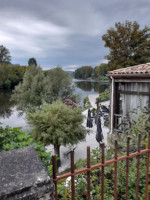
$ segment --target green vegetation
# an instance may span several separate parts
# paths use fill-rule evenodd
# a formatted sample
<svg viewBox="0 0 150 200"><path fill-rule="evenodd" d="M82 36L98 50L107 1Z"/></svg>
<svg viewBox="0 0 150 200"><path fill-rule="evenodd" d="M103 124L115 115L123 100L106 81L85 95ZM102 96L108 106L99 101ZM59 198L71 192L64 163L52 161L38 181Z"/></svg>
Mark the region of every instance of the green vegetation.
<svg viewBox="0 0 150 200"><path fill-rule="evenodd" d="M92 76L93 79L102 80L108 80L107 76L106 78L107 70L107 64L101 63L103 64L101 64L98 66L97 66L93 69Z"/></svg>
<svg viewBox="0 0 150 200"><path fill-rule="evenodd" d="M110 91L108 90L103 91L105 92L100 93L98 98L96 98L96 101L100 102L105 101L110 99Z"/></svg>
<svg viewBox="0 0 150 200"><path fill-rule="evenodd" d="M13 90L12 100L14 100L17 104L17 109L23 111L27 109L31 111L32 112L37 108L41 106L43 101L50 103L59 99L63 100L67 98L71 99L75 102L79 101L78 100L78 95L74 94L75 88L73 84L72 83L72 79L70 75L59 67L53 69L48 71L46 76L45 74L40 67L34 66L36 65L32 65L30 66L29 66L25 73L23 78L23 82L21 82L16 86L14 92Z"/></svg>
<svg viewBox="0 0 150 200"><path fill-rule="evenodd" d="M90 66L83 66L80 68L76 69L74 74L75 78L80 79L85 79L93 77L92 76L93 68Z"/></svg>
<svg viewBox="0 0 150 200"><path fill-rule="evenodd" d="M37 143L33 138L27 131L22 131L21 129L23 128L19 127L15 128L10 128L12 127L7 126L4 128L3 129L0 125L0 152L24 147L29 146L33 146L37 152L42 161L48 169L49 173L51 172L50 159L51 161L51 153L47 152L46 153L46 148L38 141Z"/></svg>
<svg viewBox="0 0 150 200"><path fill-rule="evenodd" d="M16 102L17 104L17 109L23 111L25 111L26 108L30 109L32 111L37 107L41 105L44 98L47 98L46 94L47 85L45 79L45 77L41 68L33 65L30 67L28 67L23 77L23 82L20 82L19 85L16 86L14 92L13 90L12 100Z"/></svg>
<svg viewBox="0 0 150 200"><path fill-rule="evenodd" d="M130 141L130 153L137 151L138 137L137 137L140 132L141 136L141 148L147 147L148 139L147 141L149 129L150 112L147 108L142 109L140 108L133 111L133 115L131 120L132 121L128 122L129 127L124 129L124 134L116 133L109 136L109 147L105 153L105 160L111 160L114 156L114 140L117 139L118 141L118 157L126 155L127 144L126 146L127 135L132 139ZM121 200L125 200L126 174L126 160L118 161L117 170L117 199ZM104 192L105 199L114 200L114 163L105 167ZM135 199L136 184L137 174L137 157L130 159L129 164L129 186L128 184L129 194L128 199ZM91 199L96 200L101 199L101 193L100 195L101 187L101 169L96 169L91 172L91 188L90 192L91 196ZM86 174L80 174L75 176L76 196L76 200L83 200L87 198L86 193L87 195L87 178ZM139 188L139 200L143 200L145 197L146 167L147 159L147 155L140 155L140 165ZM70 186L71 182L62 181L58 187L58 195L60 200L66 197L70 198ZM101 162L101 149L97 148L91 151L91 165L93 165ZM76 170L81 168L86 167L86 160L80 159L76 164ZM150 185L149 187L149 199L150 197ZM150 170L149 173L150 176Z"/></svg>
<svg viewBox="0 0 150 200"><path fill-rule="evenodd" d="M83 100L84 108L86 108L86 109L90 107L91 107L91 106L88 96L86 96Z"/></svg>
<svg viewBox="0 0 150 200"><path fill-rule="evenodd" d="M61 67L57 67L48 71L48 73L46 77L47 85L49 85L50 89L49 91L49 95L51 100L50 103L52 103L52 101L57 101L55 100L61 99L62 101L66 99L70 99L77 103L79 102L79 95L75 94L75 86L72 82L72 76L63 70L62 69Z"/></svg>
<svg viewBox="0 0 150 200"><path fill-rule="evenodd" d="M139 64L149 62L150 60L150 28L146 26L142 29L140 29L140 25L135 21L133 22L129 21L125 21L125 23L119 23L121 22L116 23L114 28L112 27L106 31L108 32L102 36L102 40L103 39L105 43L105 47L108 47L110 51L109 56L108 54L105 58L109 61L108 64L108 70L112 70L120 68L122 68Z"/></svg>
<svg viewBox="0 0 150 200"><path fill-rule="evenodd" d="M82 125L84 117L81 113L81 111L78 107L73 109L69 106L67 106L60 101L56 101L51 104L43 103L42 108L38 109L33 113L27 113L27 119L32 128L31 132L35 140L40 141L45 145L52 144L54 145L55 153L60 156L60 146L62 145L66 146L68 144L75 144L82 140L84 140L86 135L86 131L84 127Z"/></svg>
<svg viewBox="0 0 150 200"><path fill-rule="evenodd" d="M5 63L1 63L0 66L0 88L3 89L11 89L21 81L22 81L23 77L24 74L27 68L26 66L15 66L9 65Z"/></svg>
<svg viewBox="0 0 150 200"><path fill-rule="evenodd" d="M74 75L75 78L80 79L89 79L93 78L91 79L102 80L107 80L109 79L105 76L107 73L107 64L101 63L103 64L99 64L101 65L95 67L95 68L90 67L92 66L84 66L75 70Z"/></svg>

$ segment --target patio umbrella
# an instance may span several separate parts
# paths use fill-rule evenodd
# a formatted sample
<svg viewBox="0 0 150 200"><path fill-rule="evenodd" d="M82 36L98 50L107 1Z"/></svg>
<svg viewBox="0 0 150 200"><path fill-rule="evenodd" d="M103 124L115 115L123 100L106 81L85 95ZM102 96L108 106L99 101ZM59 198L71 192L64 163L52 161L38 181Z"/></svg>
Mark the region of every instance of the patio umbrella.
<svg viewBox="0 0 150 200"><path fill-rule="evenodd" d="M102 142L103 136L102 132L101 123L100 117L98 117L97 130L96 136L96 140L98 143Z"/></svg>
<svg viewBox="0 0 150 200"><path fill-rule="evenodd" d="M93 127L91 115L91 111L92 110L88 109L88 113L87 122L86 126L90 128L92 128Z"/></svg>

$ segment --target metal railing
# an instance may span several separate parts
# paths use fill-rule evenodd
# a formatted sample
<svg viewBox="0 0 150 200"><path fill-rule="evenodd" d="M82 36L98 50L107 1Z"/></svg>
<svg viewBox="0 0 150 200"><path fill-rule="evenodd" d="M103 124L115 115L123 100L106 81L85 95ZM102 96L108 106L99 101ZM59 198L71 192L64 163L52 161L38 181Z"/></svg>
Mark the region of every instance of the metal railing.
<svg viewBox="0 0 150 200"><path fill-rule="evenodd" d="M117 200L117 168L118 162L122 160L126 160L126 187L125 185L126 190L125 195L125 199L128 200L128 195L129 175L129 160L134 157L138 157L137 158L136 187L135 191L136 195L136 199L134 200L138 200L139 196L139 183L140 163L140 155L145 154L147 154L146 173L145 177L146 181L145 186L145 200L148 200L148 185L149 177L150 157L150 134L149 132L148 142L148 146L145 150L141 150L141 136L139 133L138 140L138 144L137 151L133 153L130 153L130 139L128 136L127 141L127 146L126 155L124 156L118 157L118 145L117 140L115 141L114 150L114 158L110 160L106 161L105 160L104 144L101 145L102 153L102 159L101 157L102 162L97 164L93 165L90 164L90 148L88 145L87 150L87 166L88 167L77 170L74 169L74 151L71 151L71 172L61 175L57 177L56 170L56 155L52 155L53 165L53 179L55 186L55 196L56 200L57 200L57 182L60 180L68 178L66 177L71 177L71 200L75 200L75 183L74 179L75 175L87 172L87 199L90 200L90 175L92 170L96 169L101 167L101 200L104 200L104 180L105 178L104 173L105 167L111 164L114 164L114 200Z"/></svg>

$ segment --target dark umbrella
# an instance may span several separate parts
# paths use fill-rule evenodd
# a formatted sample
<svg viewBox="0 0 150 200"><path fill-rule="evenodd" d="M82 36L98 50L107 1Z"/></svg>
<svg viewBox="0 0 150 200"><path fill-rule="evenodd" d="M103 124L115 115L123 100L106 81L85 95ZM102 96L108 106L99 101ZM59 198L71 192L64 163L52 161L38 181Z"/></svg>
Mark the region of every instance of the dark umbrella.
<svg viewBox="0 0 150 200"><path fill-rule="evenodd" d="M88 109L88 114L87 121L87 125L86 126L90 128L92 128L93 127L91 115L91 111L92 110Z"/></svg>
<svg viewBox="0 0 150 200"><path fill-rule="evenodd" d="M102 142L103 137L101 125L101 121L99 117L98 118L97 128L96 139L98 143Z"/></svg>

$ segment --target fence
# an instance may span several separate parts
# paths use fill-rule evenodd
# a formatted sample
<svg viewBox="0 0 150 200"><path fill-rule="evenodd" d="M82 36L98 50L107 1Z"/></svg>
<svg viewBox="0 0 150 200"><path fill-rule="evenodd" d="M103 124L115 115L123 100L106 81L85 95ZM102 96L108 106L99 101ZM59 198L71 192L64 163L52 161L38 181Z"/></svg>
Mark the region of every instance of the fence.
<svg viewBox="0 0 150 200"><path fill-rule="evenodd" d="M136 189L136 200L138 200L139 196L139 182L140 162L140 155L145 154L147 154L146 173L145 195L145 200L148 200L148 183L149 175L150 155L150 134L149 132L148 142L148 146L145 150L141 150L141 136L139 133L138 139L138 143L137 152L136 152L130 154L130 139L128 136L127 141L127 148L126 155L121 157L118 157L118 145L117 141L115 141L114 154L114 159L110 160L109 160L105 162L105 159L104 144L101 145L102 153L102 162L94 165L90 165L90 147L87 147L87 167L75 171L74 166L74 151L71 151L71 172L69 173L64 174L57 177L56 172L56 157L57 156L53 155L53 179L55 186L55 194L56 200L57 200L57 181L64 179L70 176L71 176L71 196L72 200L75 200L75 183L74 179L75 175L87 172L87 199L90 200L90 172L95 169L101 167L101 200L104 200L104 173L105 167L113 163L114 163L114 200L117 200L117 163L122 160L126 160L126 190L125 199L128 200L128 196L129 170L129 160L134 157L137 157L137 168Z"/></svg>

